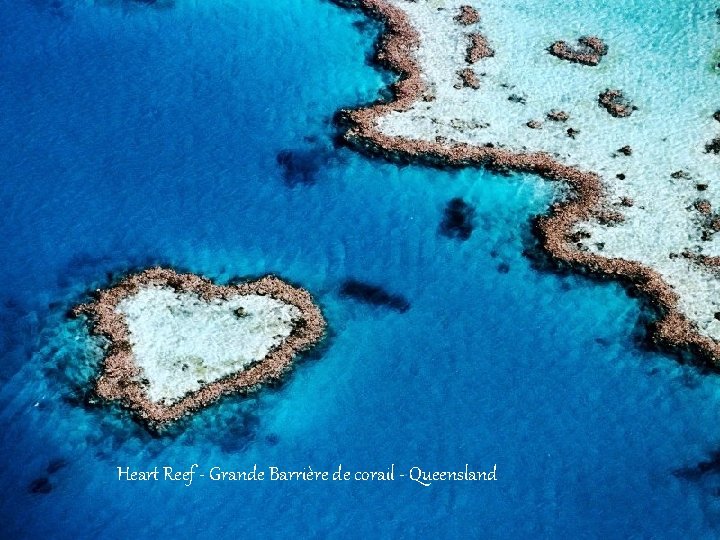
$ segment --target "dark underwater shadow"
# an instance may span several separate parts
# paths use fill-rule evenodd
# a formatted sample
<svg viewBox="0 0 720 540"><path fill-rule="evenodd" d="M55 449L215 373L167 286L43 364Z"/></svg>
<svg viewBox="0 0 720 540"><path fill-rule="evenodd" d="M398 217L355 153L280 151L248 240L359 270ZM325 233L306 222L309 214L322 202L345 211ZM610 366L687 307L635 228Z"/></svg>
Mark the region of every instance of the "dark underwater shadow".
<svg viewBox="0 0 720 540"><path fill-rule="evenodd" d="M28 4L40 12L62 20L70 20L72 15L73 5L66 0L27 0Z"/></svg>
<svg viewBox="0 0 720 540"><path fill-rule="evenodd" d="M276 163L280 170L280 174L286 187L293 188L300 186L312 186L322 179L324 172L329 169L339 167L345 164L348 156L334 144L332 138L309 135L304 137L303 144L293 148L281 149L276 156ZM332 129L334 124L328 122Z"/></svg>
<svg viewBox="0 0 720 540"><path fill-rule="evenodd" d="M410 309L411 305L409 301L403 296L399 294L389 292L382 287L378 285L361 281L356 279L348 279L342 283L339 292L340 296L352 300L375 307L384 308L396 311L400 313L404 313Z"/></svg>
<svg viewBox="0 0 720 540"><path fill-rule="evenodd" d="M720 450L716 449L708 453L705 458L700 460L693 464L680 467L672 471L672 475L681 480L698 489L704 496L700 498L700 504L706 519L714 527L720 527Z"/></svg>
<svg viewBox="0 0 720 540"><path fill-rule="evenodd" d="M174 8L177 0L94 0L95 5L102 7L121 9L124 11L132 11L146 9L150 8L160 10L166 10Z"/></svg>
<svg viewBox="0 0 720 540"><path fill-rule="evenodd" d="M474 223L476 211L473 206L460 197L455 197L448 202L444 210L443 216L439 228L439 233L446 237L464 241L469 239L474 229Z"/></svg>
<svg viewBox="0 0 720 540"><path fill-rule="evenodd" d="M38 337L41 320L45 314L27 305L21 295L14 295L9 291L0 297L0 354L2 354L2 362L0 366L0 386L8 381L27 363L35 349L35 343Z"/></svg>
<svg viewBox="0 0 720 540"><path fill-rule="evenodd" d="M175 7L176 0L94 0L94 6L116 9L120 9L125 12L130 12L148 9L163 10L168 10ZM25 0L38 11L63 20L70 20L74 9L79 0Z"/></svg>

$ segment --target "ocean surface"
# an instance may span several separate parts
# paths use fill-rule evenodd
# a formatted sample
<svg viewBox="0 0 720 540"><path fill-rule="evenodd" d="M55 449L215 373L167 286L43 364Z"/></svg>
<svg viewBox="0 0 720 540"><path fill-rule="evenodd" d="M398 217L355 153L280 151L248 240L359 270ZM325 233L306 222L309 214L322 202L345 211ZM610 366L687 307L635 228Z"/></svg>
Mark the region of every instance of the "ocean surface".
<svg viewBox="0 0 720 540"><path fill-rule="evenodd" d="M373 44L381 27L361 15L323 0L179 0L148 5L127 0L0 0L0 537L10 539L366 538L463 537L500 538L717 538L720 529L720 378L646 347L643 323L651 316L617 284L555 273L523 252L535 252L530 222L558 194L535 177L494 175L480 170L444 171L368 158L337 143L336 111L382 98L393 75L372 67ZM66 310L128 272L154 264L200 273L217 281L275 273L312 291L327 317L331 332L321 347L304 358L282 383L247 397L227 398L160 436L147 431L116 407L91 402L89 390L102 354L81 320L68 320ZM117 481L117 467L187 469L194 463L230 470L261 468L368 471L451 470L497 468L497 482L434 482L429 488L403 477L391 482L217 482L198 478L192 483ZM473 232L467 240L442 234L441 224L447 203L459 196L475 209ZM340 293L349 279L370 283L407 300L408 310L364 303ZM632 13L658 10L655 1L637 0Z"/></svg>

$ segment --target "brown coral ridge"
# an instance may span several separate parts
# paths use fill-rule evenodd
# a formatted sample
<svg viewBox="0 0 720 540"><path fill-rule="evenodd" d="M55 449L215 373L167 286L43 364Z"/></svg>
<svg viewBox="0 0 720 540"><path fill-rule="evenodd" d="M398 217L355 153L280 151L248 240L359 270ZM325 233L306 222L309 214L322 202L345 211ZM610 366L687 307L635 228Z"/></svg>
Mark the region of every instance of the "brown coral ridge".
<svg viewBox="0 0 720 540"><path fill-rule="evenodd" d="M651 327L651 334L657 343L688 351L716 365L720 364L720 344L700 334L696 326L679 311L677 295L657 272L639 263L617 258L607 258L577 249L565 240L578 222L588 220L603 214L602 180L596 173L588 172L563 164L545 152L531 153L515 152L489 144L478 146L462 143L433 142L388 135L377 128L377 119L395 111L406 111L423 96L424 88L420 68L413 54L419 45L419 35L402 11L383 0L358 0L362 10L386 23L382 46L391 68L401 76L392 88L395 99L389 103L379 102L369 107L342 111L342 116L349 124L344 137L359 149L393 159L421 161L428 164L446 166L482 166L498 170L513 170L533 173L550 180L565 182L571 187L571 195L562 201L554 203L547 214L536 218L535 230L541 245L558 265L586 271L599 277L617 279L645 297L657 311L659 318Z"/></svg>
<svg viewBox="0 0 720 540"><path fill-rule="evenodd" d="M277 379L290 368L293 358L299 353L315 345L324 335L326 323L319 309L308 292L301 288L294 287L274 276L266 276L256 281L220 286L194 274L180 274L166 268L153 268L128 276L111 288L97 291L95 301L77 306L72 315L86 315L91 322L91 333L107 338L109 344L100 375L96 382L95 389L98 395L107 400L118 401L151 426L158 427L212 403L223 395L253 390L260 384ZM139 381L141 373L134 361L128 328L123 315L116 311L119 302L137 293L140 289L151 285L171 287L178 292L194 293L204 300L227 299L234 296L251 294L266 295L297 307L301 314L289 336L267 354L265 358L242 371L213 382L169 405L153 402L148 398Z"/></svg>
<svg viewBox="0 0 720 540"><path fill-rule="evenodd" d="M607 89L599 95L598 100L599 105L603 107L614 117L629 117L637 108L626 98L621 90L613 89Z"/></svg>
<svg viewBox="0 0 720 540"><path fill-rule="evenodd" d="M564 41L556 41L549 47L548 51L553 55L564 60L589 66L597 66L600 62L603 56L607 55L607 46L600 38L593 36L584 36L578 39L578 47L573 47Z"/></svg>
<svg viewBox="0 0 720 540"><path fill-rule="evenodd" d="M454 20L461 24L466 26L475 24L479 22L480 18L479 13L472 6L466 5L462 5L458 14L454 18Z"/></svg>

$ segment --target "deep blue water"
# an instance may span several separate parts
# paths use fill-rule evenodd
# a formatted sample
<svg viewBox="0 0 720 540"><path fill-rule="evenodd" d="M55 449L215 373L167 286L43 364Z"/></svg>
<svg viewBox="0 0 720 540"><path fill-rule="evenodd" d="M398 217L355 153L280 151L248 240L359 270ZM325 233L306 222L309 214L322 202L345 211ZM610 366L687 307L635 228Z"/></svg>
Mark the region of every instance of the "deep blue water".
<svg viewBox="0 0 720 540"><path fill-rule="evenodd" d="M453 537L524 538L713 538L720 533L720 467L705 464L720 447L718 378L642 348L641 307L617 285L539 271L521 253L531 245L530 218L545 209L553 193L535 178L497 176L475 170L445 172L372 160L332 143L337 131L331 118L339 108L376 100L392 77L368 65L378 26L322 0L215 0L149 8L129 1L0 0L0 348L0 534L5 538ZM332 330L324 346L301 363L282 384L247 398L227 399L161 437L153 436L112 406L87 406L84 398L101 353L88 338L82 321L68 321L64 312L92 290L133 269L158 263L200 273L219 281L274 272L311 290L323 308ZM233 470L260 467L367 470L427 468L497 467L497 482L418 484L405 479L389 483L217 483L197 480L193 485L118 482L116 466L185 468L193 463ZM404 313L353 301L338 293L345 279L364 280L406 298L411 308ZM476 208L474 233L465 242L438 234L445 206L452 197L462 197ZM32 493L29 486L44 477L50 493Z"/></svg>

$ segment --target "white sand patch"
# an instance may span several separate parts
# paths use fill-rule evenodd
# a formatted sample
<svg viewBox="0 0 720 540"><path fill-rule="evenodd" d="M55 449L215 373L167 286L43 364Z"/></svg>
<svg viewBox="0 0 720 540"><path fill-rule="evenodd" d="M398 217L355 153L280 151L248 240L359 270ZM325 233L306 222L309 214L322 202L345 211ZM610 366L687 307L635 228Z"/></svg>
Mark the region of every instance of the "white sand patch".
<svg viewBox="0 0 720 540"><path fill-rule="evenodd" d="M193 293L177 292L170 288L159 286L146 286L134 295L124 299L118 304L117 312L123 314L127 323L136 365L142 370L140 377L147 380L146 392L151 401L169 404L209 383L239 371L252 363L265 357L270 350L289 336L293 328L293 321L301 316L298 308L268 296L254 295L238 295L226 300L217 299L207 302Z"/></svg>

